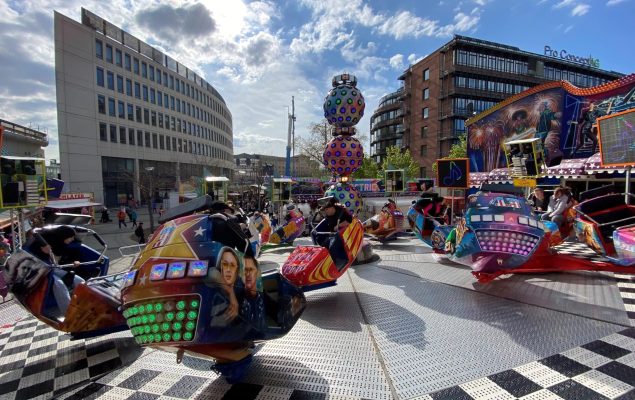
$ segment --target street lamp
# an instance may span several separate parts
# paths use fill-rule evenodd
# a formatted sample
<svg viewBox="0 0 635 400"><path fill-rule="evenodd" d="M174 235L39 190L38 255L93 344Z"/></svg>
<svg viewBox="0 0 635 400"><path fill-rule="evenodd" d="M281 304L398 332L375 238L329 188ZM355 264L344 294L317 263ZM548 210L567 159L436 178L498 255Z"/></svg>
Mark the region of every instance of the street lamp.
<svg viewBox="0 0 635 400"><path fill-rule="evenodd" d="M154 221L152 205L154 193L154 181L153 176L154 166L149 166L144 168L146 172L148 180L148 201L147 206L149 214L150 230L152 233L154 230Z"/></svg>
<svg viewBox="0 0 635 400"><path fill-rule="evenodd" d="M241 207L244 207L244 196L245 192L244 183L244 179L246 172L245 170L239 170L238 172L240 176L240 180L241 200Z"/></svg>

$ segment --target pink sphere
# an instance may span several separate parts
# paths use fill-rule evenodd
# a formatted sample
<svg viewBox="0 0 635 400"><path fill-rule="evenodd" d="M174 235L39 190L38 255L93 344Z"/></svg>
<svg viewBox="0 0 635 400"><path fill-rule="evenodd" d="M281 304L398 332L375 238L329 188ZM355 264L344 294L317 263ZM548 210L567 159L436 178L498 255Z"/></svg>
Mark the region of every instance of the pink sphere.
<svg viewBox="0 0 635 400"><path fill-rule="evenodd" d="M341 135L334 138L327 144L323 156L324 164L332 173L342 176L348 176L361 167L363 160L363 149L361 144L358 139L350 136L343 136Z"/></svg>

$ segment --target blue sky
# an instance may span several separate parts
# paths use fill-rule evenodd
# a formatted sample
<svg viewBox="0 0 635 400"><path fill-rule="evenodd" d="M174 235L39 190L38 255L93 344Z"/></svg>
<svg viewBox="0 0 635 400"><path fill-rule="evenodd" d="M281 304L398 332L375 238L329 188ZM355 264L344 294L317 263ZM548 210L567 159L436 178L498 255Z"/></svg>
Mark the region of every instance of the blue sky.
<svg viewBox="0 0 635 400"><path fill-rule="evenodd" d="M255 1L228 0L174 1L142 0L112 0L108 2L66 0L0 1L0 118L47 130L51 138L46 158L58 158L54 70L53 9L79 21L82 6L119 26L197 71L223 95L233 115L235 152L285 155L288 107L295 95L296 111L296 136L305 136L310 123L322 120L322 100L329 89L331 76L345 72L356 75L367 105L365 115L358 126L361 133L368 135L370 116L381 96L397 89L401 83L396 79L408 66L435 50L457 34L513 45L530 52L542 54L545 45L579 56L592 56L600 60L601 68L626 73L635 72L635 55L630 32L635 11L635 0L467 0L463 1L391 0L362 1L304 0Z"/></svg>

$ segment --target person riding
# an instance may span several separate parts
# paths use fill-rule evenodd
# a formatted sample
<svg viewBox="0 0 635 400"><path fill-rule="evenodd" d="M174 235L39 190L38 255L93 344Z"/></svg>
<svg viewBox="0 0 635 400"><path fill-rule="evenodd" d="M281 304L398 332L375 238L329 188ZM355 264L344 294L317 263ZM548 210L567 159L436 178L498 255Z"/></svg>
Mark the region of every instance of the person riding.
<svg viewBox="0 0 635 400"><path fill-rule="evenodd" d="M337 268L341 269L349 262L341 239L337 234L340 229L345 229L353 220L352 216L349 212L343 205L339 204L335 196L328 196L317 200L320 207L320 212L324 215L324 219L314 228L311 234L314 244L327 248Z"/></svg>
<svg viewBox="0 0 635 400"><path fill-rule="evenodd" d="M533 189L533 193L528 199L530 203L532 203L535 212L545 212L548 206L550 197L546 195L544 189L540 188L541 187L537 187Z"/></svg>
<svg viewBox="0 0 635 400"><path fill-rule="evenodd" d="M542 220L550 220L558 225L558 227L561 227L565 219L564 213L570 205L571 197L563 187L559 187L555 189L554 194L551 201L549 202L549 206L547 212L542 216Z"/></svg>
<svg viewBox="0 0 635 400"><path fill-rule="evenodd" d="M76 275L69 275L69 272L60 268L54 268L52 265L55 257L51 245L46 242L41 236L37 235L27 251L51 267L52 279L52 292L59 309L65 315L71 300L71 291L81 283L86 282L82 278ZM70 276L72 276L72 280L68 286L66 282Z"/></svg>

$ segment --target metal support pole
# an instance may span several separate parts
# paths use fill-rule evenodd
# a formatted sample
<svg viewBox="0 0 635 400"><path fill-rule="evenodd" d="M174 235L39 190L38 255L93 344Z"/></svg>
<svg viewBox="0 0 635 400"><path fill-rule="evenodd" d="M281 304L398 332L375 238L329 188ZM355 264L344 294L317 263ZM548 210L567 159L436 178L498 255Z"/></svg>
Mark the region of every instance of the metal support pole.
<svg viewBox="0 0 635 400"><path fill-rule="evenodd" d="M627 167L626 170L625 192L625 204L628 205L630 204L630 195L631 187L630 183L631 175L631 167Z"/></svg>
<svg viewBox="0 0 635 400"><path fill-rule="evenodd" d="M451 219L449 223L452 224L453 224L454 220L454 202L455 190L454 187L451 191Z"/></svg>

